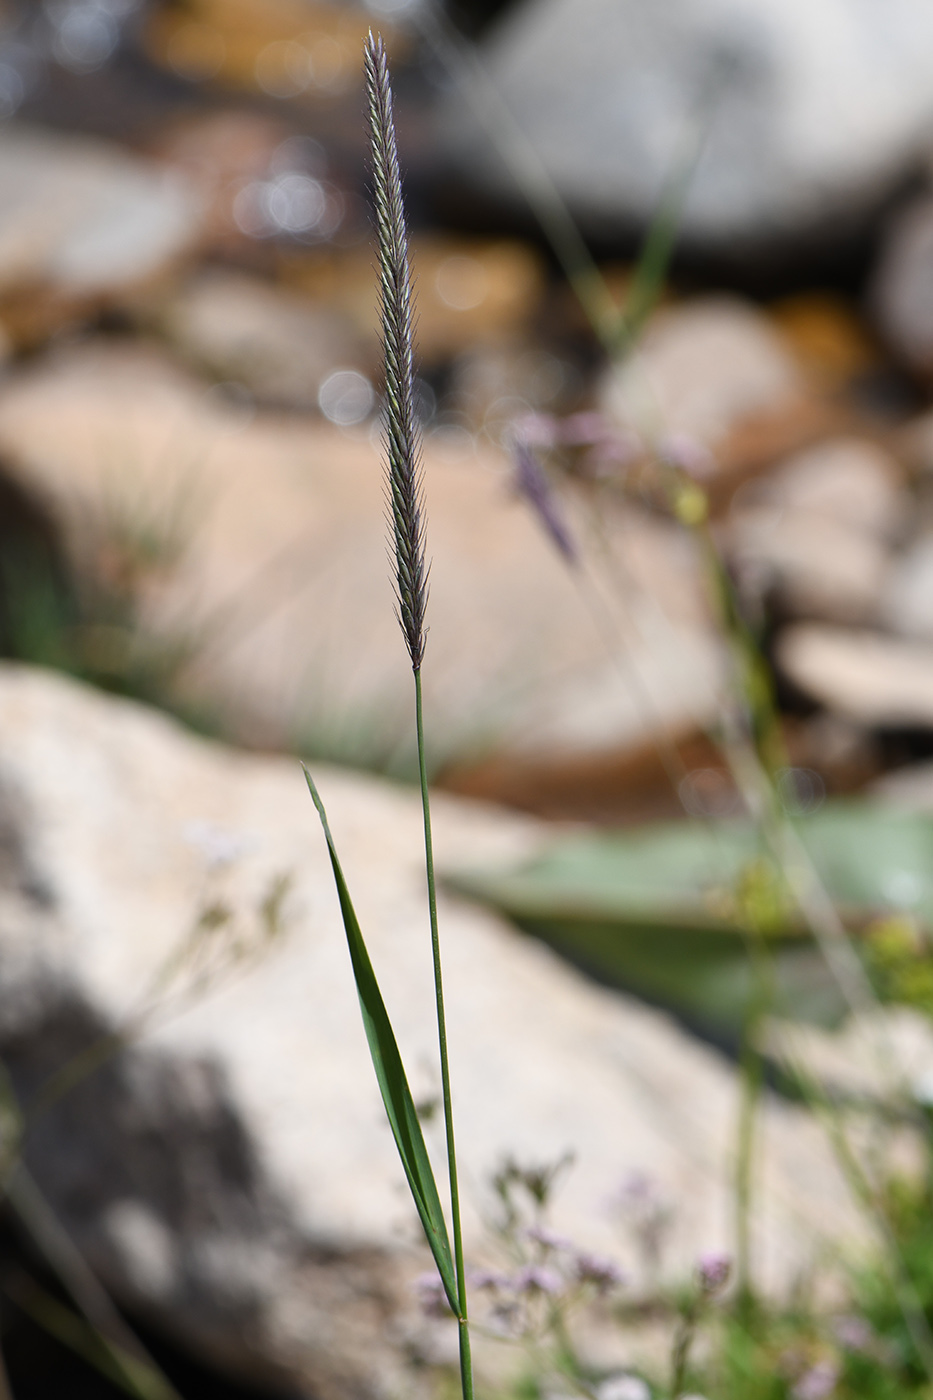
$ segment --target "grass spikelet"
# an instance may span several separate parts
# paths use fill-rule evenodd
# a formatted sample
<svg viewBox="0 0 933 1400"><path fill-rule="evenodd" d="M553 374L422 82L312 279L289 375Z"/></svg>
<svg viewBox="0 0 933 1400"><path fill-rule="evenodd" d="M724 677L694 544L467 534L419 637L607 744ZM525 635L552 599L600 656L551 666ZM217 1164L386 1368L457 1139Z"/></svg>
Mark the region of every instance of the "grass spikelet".
<svg viewBox="0 0 933 1400"><path fill-rule="evenodd" d="M385 370L385 420L388 492L395 551L398 613L414 671L420 669L425 643L424 621L427 593L422 506L422 482L419 432L414 404L412 298L407 235L393 117L393 101L383 40L370 32L365 45L364 58L371 146L374 209L378 243L382 333Z"/></svg>

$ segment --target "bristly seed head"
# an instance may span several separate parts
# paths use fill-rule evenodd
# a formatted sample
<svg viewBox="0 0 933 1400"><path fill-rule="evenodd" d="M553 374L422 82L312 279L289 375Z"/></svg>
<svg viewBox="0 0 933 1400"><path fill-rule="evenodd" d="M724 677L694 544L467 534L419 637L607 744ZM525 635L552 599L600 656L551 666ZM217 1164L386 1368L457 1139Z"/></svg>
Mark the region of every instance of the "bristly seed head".
<svg viewBox="0 0 933 1400"><path fill-rule="evenodd" d="M393 101L383 40L370 32L364 47L364 57L372 155L374 208L379 251L379 271L385 383L385 423L389 503L394 543L398 613L414 670L419 671L424 653L427 574L425 565L420 444L413 388L412 300L407 237L393 117Z"/></svg>

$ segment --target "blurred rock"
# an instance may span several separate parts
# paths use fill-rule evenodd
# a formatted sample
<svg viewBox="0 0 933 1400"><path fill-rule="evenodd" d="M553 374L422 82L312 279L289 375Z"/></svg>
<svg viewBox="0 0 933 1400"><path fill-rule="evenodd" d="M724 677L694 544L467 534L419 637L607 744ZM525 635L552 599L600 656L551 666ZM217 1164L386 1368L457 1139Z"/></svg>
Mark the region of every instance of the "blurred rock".
<svg viewBox="0 0 933 1400"><path fill-rule="evenodd" d="M787 628L779 635L775 657L780 670L807 696L859 724L872 728L933 728L933 647L871 631L842 629L814 623L802 623Z"/></svg>
<svg viewBox="0 0 933 1400"><path fill-rule="evenodd" d="M829 793L842 794L862 790L868 782L877 777L882 765L876 739L868 729L836 713L825 711L818 711L804 717L797 717L783 724L783 736L791 767L814 770L824 782Z"/></svg>
<svg viewBox="0 0 933 1400"><path fill-rule="evenodd" d="M533 335L524 342L478 340L458 355L451 366L445 398L445 415L455 423L466 423L476 430L483 430L496 443L507 442L515 420L531 410L553 412L567 401L573 402L580 387L581 375L577 364L536 344Z"/></svg>
<svg viewBox="0 0 933 1400"><path fill-rule="evenodd" d="M588 226L600 231L647 224L692 135L702 143L696 171L687 192L680 226L682 240L732 257L750 250L769 251L809 235L833 236L878 204L927 147L933 114L933 12L911 0L889 0L882 15L834 0L815 7L806 0L685 0L661 6L650 0L539 0L514 7L484 42L484 57L497 86L567 202ZM476 182L514 195L515 181L457 92L447 104L448 143Z"/></svg>
<svg viewBox="0 0 933 1400"><path fill-rule="evenodd" d="M926 378L933 377L933 198L925 197L900 213L892 220L883 245L880 262L873 279L870 295L876 319L880 329L893 350L907 366Z"/></svg>
<svg viewBox="0 0 933 1400"><path fill-rule="evenodd" d="M427 1263L369 1061L326 849L297 763L236 753L187 735L164 717L52 675L0 665L0 775L5 861L0 895L0 1052L27 1104L49 1075L103 1033L120 1032L130 1045L49 1109L29 1135L28 1163L58 1216L119 1301L238 1373L319 1400L423 1394L404 1358L421 1345L409 1282ZM540 945L442 890L440 908L468 1259L489 1259L482 1214L492 1206L488 1179L508 1155L535 1166L576 1155L555 1202L554 1226L586 1247L613 1253L611 1200L628 1174L645 1171L677 1208L668 1267L685 1274L702 1248L726 1246L731 1238L737 1077L724 1061L652 1010L586 982ZM324 770L317 774L360 919L420 1102L437 1097L438 1078L418 796L360 776ZM767 1287L788 1286L809 1266L862 1235L823 1129L804 1110L765 1094L761 1107L754 1221L756 1263ZM537 826L448 798L436 800L434 837L441 867L522 858L542 836ZM425 1129L437 1147L437 1114ZM631 1247L619 1232L622 1263Z"/></svg>
<svg viewBox="0 0 933 1400"><path fill-rule="evenodd" d="M904 635L933 640L933 535L924 534L913 542L897 559L889 574L879 605L880 616L891 629Z"/></svg>
<svg viewBox="0 0 933 1400"><path fill-rule="evenodd" d="M362 63L362 46L371 18L363 4L305 0L211 0L185 0L184 4L170 4L154 7L145 40L151 57L185 80L257 91L275 99L324 99L338 97L360 82ZM379 19L392 54L399 54L403 41L388 15Z"/></svg>
<svg viewBox="0 0 933 1400"><path fill-rule="evenodd" d="M276 154L294 133L280 117L255 110L226 108L186 113L165 127L154 144L154 154L167 165L180 171L197 189L205 205L203 244L207 252L241 262L257 256L260 246L239 228L233 211L238 194L252 184L264 181L276 160Z"/></svg>
<svg viewBox="0 0 933 1400"><path fill-rule="evenodd" d="M910 419L900 430L897 437L897 446L909 469L919 476L922 484L924 477L933 478L933 412L928 411Z"/></svg>
<svg viewBox="0 0 933 1400"><path fill-rule="evenodd" d="M851 304L840 296L827 293L807 292L783 298L770 306L769 310L805 372L808 382L830 391L844 387L856 377L877 367L879 355L864 324Z"/></svg>
<svg viewBox="0 0 933 1400"><path fill-rule="evenodd" d="M785 412L805 394L802 376L781 335L765 315L749 303L732 296L709 295L660 310L651 320L634 357L609 371L601 391L602 408L620 424L646 433L653 439L675 437L691 439L714 452L726 445L730 434L756 418Z"/></svg>
<svg viewBox="0 0 933 1400"><path fill-rule="evenodd" d="M319 307L307 299L241 274L216 271L202 274L184 287L166 306L160 319L169 335L194 366L219 380L240 383L260 400L291 407L316 409L320 384L335 368L370 368L352 327L337 313Z"/></svg>
<svg viewBox="0 0 933 1400"><path fill-rule="evenodd" d="M839 1030L832 1032L815 1027L776 1020L766 1021L760 1047L793 1076L805 1068L812 1081L835 1098L866 1102L914 1116L918 1100L928 1102L933 1080L933 1028L927 1015L902 1006L884 1006L849 1021Z"/></svg>
<svg viewBox="0 0 933 1400"><path fill-rule="evenodd" d="M411 260L418 305L417 337L419 361L427 365L460 352L474 350L478 343L495 343L525 330L544 288L544 273L540 258L530 246L516 241L467 239L422 235L412 241ZM361 335L372 339L374 319L373 252L368 238L360 246L305 255L296 254L285 261L285 277L304 293L325 305L333 306L352 319Z"/></svg>
<svg viewBox="0 0 933 1400"><path fill-rule="evenodd" d="M906 765L882 776L872 784L870 790L873 796L910 811L933 814L933 761L925 761Z"/></svg>
<svg viewBox="0 0 933 1400"><path fill-rule="evenodd" d="M782 612L837 622L866 622L874 619L890 564L893 543L907 513L908 500L899 483L897 465L887 454L863 439L842 439L821 444L797 455L765 479L745 487L734 500L728 535L730 554L745 588L761 598L773 596Z"/></svg>
<svg viewBox="0 0 933 1400"><path fill-rule="evenodd" d="M0 134L0 320L14 340L31 344L74 316L106 305L152 281L178 263L197 243L202 225L202 203L191 185L179 174L138 159L113 146L7 123Z"/></svg>
<svg viewBox="0 0 933 1400"><path fill-rule="evenodd" d="M0 394L0 445L19 477L62 522L80 567L92 570L116 554L129 569L137 552L159 546L167 563L153 574L143 607L144 625L165 639L186 638L195 655L175 693L226 732L250 741L323 753L358 764L409 772L412 756L410 668L395 623L386 549L381 449L370 420L346 428L246 412L130 344L87 344L7 384ZM625 597L605 596L608 624L593 611L527 505L515 497L510 464L497 449L440 433L426 438L425 471L431 580L430 638L423 679L435 764L503 751L537 764L573 763L640 747L654 736L705 726L716 717L723 667L692 546L677 527L631 510L602 512L606 546L627 580ZM365 414L373 393L355 374L345 392L337 383L331 413ZM567 501L570 529L586 537ZM606 641L606 625L619 628L619 643Z"/></svg>

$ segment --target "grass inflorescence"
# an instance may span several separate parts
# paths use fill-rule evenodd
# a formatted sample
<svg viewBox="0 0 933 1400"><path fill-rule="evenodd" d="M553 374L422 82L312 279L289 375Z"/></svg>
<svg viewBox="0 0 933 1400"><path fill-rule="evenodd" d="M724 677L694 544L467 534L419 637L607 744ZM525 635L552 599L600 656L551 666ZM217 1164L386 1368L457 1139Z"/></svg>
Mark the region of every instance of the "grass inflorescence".
<svg viewBox="0 0 933 1400"><path fill-rule="evenodd" d="M424 655L427 576L425 561L420 442L414 395L412 293L408 241L393 116L393 100L383 39L369 34L364 56L372 162L374 212L379 254L380 303L384 360L384 410L391 522L393 532L399 616L414 671L419 669Z"/></svg>

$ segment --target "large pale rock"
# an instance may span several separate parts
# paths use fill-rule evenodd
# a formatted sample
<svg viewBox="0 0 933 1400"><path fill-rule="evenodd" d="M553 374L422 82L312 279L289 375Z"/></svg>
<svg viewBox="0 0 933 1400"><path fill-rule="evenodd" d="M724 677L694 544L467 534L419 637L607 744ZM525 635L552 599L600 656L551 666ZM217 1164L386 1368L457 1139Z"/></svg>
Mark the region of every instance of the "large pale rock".
<svg viewBox="0 0 933 1400"><path fill-rule="evenodd" d="M876 319L891 347L909 367L928 379L933 375L933 215L933 198L924 197L900 213L892 223L884 242L879 265L874 276L871 293Z"/></svg>
<svg viewBox="0 0 933 1400"><path fill-rule="evenodd" d="M743 245L774 245L820 230L872 208L921 154L933 128L933 14L923 0L892 0L881 9L837 0L668 0L525 0L486 39L484 56L494 80L560 192L581 218L604 227L649 220L691 134L702 140L698 164L686 196L680 225L683 238L733 254ZM464 98L451 99L451 144L476 178L499 189L514 189L514 179L478 133L479 121L464 119Z"/></svg>
<svg viewBox="0 0 933 1400"><path fill-rule="evenodd" d="M178 173L134 157L105 142L56 134L8 122L0 132L0 304L5 305L15 333L30 338L76 308L87 308L145 284L172 265L197 242L202 223L203 205L194 187Z"/></svg>
<svg viewBox="0 0 933 1400"><path fill-rule="evenodd" d="M927 532L919 537L899 556L889 574L880 601L880 613L885 622L895 631L908 636L933 640L933 537Z"/></svg>
<svg viewBox="0 0 933 1400"><path fill-rule="evenodd" d="M123 1029L129 1047L50 1109L30 1138L29 1165L65 1225L118 1297L239 1370L289 1379L301 1394L336 1397L414 1393L399 1358L414 1339L408 1280L425 1258L368 1059L333 882L319 826L296 762L235 753L186 734L165 717L46 673L0 666L0 776L4 836L0 913L0 1050L26 1100L50 1073L103 1033ZM491 915L441 892L440 911L468 1256L483 1259L487 1178L507 1154L539 1165L572 1150L577 1162L556 1202L555 1226L592 1247L611 1249L609 1201L626 1171L648 1170L679 1203L676 1267L687 1267L699 1247L729 1246L738 1087L732 1068L654 1011L591 984ZM356 905L419 1100L436 1095L438 1080L418 795L368 779L323 769L318 776ZM755 1197L756 1256L772 1285L788 1281L830 1241L834 1252L852 1240L853 1214L821 1130L801 1109L764 1097L758 1190ZM535 825L446 797L435 804L436 849L441 868L520 856L542 838ZM262 908L284 875L289 879L274 938L263 932Z"/></svg>
<svg viewBox="0 0 933 1400"><path fill-rule="evenodd" d="M933 649L930 645L866 630L846 629L815 623L799 623L784 630L777 641L776 656L779 667L801 691L828 708L865 727L933 727Z"/></svg>
<svg viewBox="0 0 933 1400"><path fill-rule="evenodd" d="M813 1026L778 1021L766 1022L762 1037L762 1047L792 1074L805 1067L812 1079L836 1097L899 1111L902 1115L915 1114L918 1101L928 1106L933 1100L933 1028L927 1015L904 1006L879 1006L856 1020L851 1018L841 1029L830 1031Z"/></svg>
<svg viewBox="0 0 933 1400"><path fill-rule="evenodd" d="M747 487L733 503L727 536L729 551L742 576L762 594L775 594L782 609L801 616L837 622L867 622L875 620L892 562L893 544L906 515L908 501L898 480L896 464L875 445L855 438L831 441L798 454L764 480Z"/></svg>
<svg viewBox="0 0 933 1400"><path fill-rule="evenodd" d="M628 429L633 427L656 439L686 438L714 451L724 445L732 432L754 419L779 413L793 406L802 394L802 375L775 325L751 304L732 296L708 295L660 311L653 317L633 356L609 371L601 391L603 409Z"/></svg>
<svg viewBox="0 0 933 1400"><path fill-rule="evenodd" d="M240 383L261 399L298 408L317 408L320 384L334 369L369 369L369 359L350 324L337 313L319 307L299 294L287 292L244 275L217 270L198 276L172 299L161 314L166 331L195 366L220 379Z"/></svg>
<svg viewBox="0 0 933 1400"><path fill-rule="evenodd" d="M183 695L206 708L227 731L256 741L328 752L356 763L396 763L411 750L410 669L395 621L386 550L381 448L369 424L349 433L325 424L264 416L249 421L157 359L127 346L89 346L6 385L0 395L0 448L21 478L64 524L85 567L166 535L186 547L150 579L144 624L163 636L191 638L196 658L183 677ZM435 761L503 748L554 760L636 746L658 730L692 728L714 718L721 670L719 651L703 612L703 590L690 544L673 527L636 514L605 517L611 548L618 550L631 583L623 606L611 598L627 651L618 651L526 506L514 496L509 462L494 448L449 450L440 435L425 444L425 477L431 581L425 687Z"/></svg>

